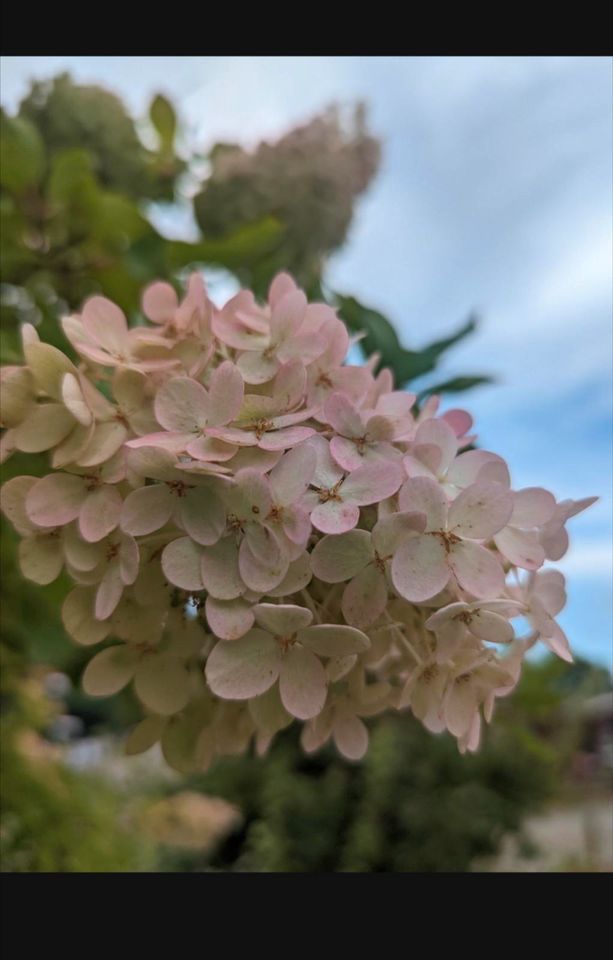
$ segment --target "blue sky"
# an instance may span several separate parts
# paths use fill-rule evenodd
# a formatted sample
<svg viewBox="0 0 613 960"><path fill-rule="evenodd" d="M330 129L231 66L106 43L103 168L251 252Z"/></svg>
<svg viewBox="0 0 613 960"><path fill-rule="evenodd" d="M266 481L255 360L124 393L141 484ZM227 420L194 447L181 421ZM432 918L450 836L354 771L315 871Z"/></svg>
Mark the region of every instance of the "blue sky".
<svg viewBox="0 0 613 960"><path fill-rule="evenodd" d="M121 94L136 115L142 115L153 92L167 92L177 104L185 124L185 139L204 148L221 138L255 144L261 137L273 137L333 101L367 100L373 130L384 142L384 158L379 176L359 208L347 246L332 259L327 277L332 287L352 293L387 314L408 346L418 346L451 329L475 307L483 318L478 334L451 353L440 373L486 372L498 377L498 385L470 392L462 401L474 414L481 444L502 454L510 463L515 486L544 485L561 498L599 494L600 503L570 522L572 549L557 566L568 575L569 604L560 619L576 652L611 665L612 504L611 392L612 328L612 61L607 58L176 58L6 57L2 63L2 103L13 109L27 89L27 82L69 68L77 80L102 83Z"/></svg>

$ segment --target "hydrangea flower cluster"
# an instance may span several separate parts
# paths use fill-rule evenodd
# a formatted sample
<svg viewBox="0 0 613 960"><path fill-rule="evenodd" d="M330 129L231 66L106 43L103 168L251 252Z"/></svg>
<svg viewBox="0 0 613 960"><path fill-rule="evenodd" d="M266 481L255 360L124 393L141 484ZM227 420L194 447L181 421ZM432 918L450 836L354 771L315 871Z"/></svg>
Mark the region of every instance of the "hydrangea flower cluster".
<svg viewBox="0 0 613 960"><path fill-rule="evenodd" d="M330 305L310 303L287 273L274 278L265 306L242 290L220 310L209 300L201 275L193 274L181 303L170 285L158 282L145 289L141 306L149 324L130 328L120 308L99 295L86 300L81 313L64 319L63 328L79 362L40 340L33 326L23 327L24 365L2 369L3 455L49 451L53 473L12 478L2 489L2 509L21 536L19 555L23 576L40 585L52 582L64 568L75 583L63 606L64 628L82 646L105 644L83 671L83 689L92 696L109 696L132 683L144 717L127 738L127 753L141 753L159 740L168 763L180 771L205 769L215 756L244 752L252 742L263 755L278 731L299 720L304 750L314 751L331 739L346 758L358 761L368 748L367 717L408 707L431 732L450 731L462 751L477 749L483 720L490 721L496 699L513 691L526 651L539 640L565 660L572 660L567 639L555 618L565 604L564 577L542 564L561 558L569 545L564 523L596 499L557 502L544 488L513 489L507 466L497 454L473 447L472 418L462 410L439 411L439 399L431 398L417 412L414 395L395 389L388 369L374 375L377 358L362 366L344 364L350 342L346 328ZM518 637L512 621L524 623L524 634Z"/></svg>

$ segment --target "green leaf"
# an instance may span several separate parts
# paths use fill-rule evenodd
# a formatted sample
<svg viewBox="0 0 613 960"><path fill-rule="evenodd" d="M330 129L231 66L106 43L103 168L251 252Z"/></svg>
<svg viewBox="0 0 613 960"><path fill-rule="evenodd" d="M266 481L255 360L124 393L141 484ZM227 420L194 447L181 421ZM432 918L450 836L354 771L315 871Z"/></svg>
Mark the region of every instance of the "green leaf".
<svg viewBox="0 0 613 960"><path fill-rule="evenodd" d="M44 148L42 140L35 126L27 120L17 117L8 117L3 111L0 118L0 182L3 187L15 193L20 194L29 187L36 186L41 180L44 170Z"/></svg>
<svg viewBox="0 0 613 960"><path fill-rule="evenodd" d="M172 153L172 149L177 127L177 119L176 114L172 105L168 99L159 93L152 100L149 110L149 117L159 137L161 148L164 152Z"/></svg>
<svg viewBox="0 0 613 960"><path fill-rule="evenodd" d="M171 241L168 246L169 263L172 269L180 269L191 263L200 262L220 265L232 270L255 263L279 244L284 232L280 223L274 217L267 217L259 221L242 227L224 238L191 243L180 241Z"/></svg>
<svg viewBox="0 0 613 960"><path fill-rule="evenodd" d="M351 331L366 333L359 345L366 357L374 353L380 353L380 360L376 368L389 367L392 371L398 386L402 386L413 380L430 372L436 367L439 357L450 347L475 330L476 319L472 316L460 329L450 336L432 343L420 351L413 351L403 347L391 323L379 312L363 305L353 297L334 294L334 299L339 307L340 315Z"/></svg>
<svg viewBox="0 0 613 960"><path fill-rule="evenodd" d="M469 375L465 376L459 376L427 387L418 394L418 402L431 394L454 393L466 391L480 385L491 384L495 382L493 377L485 375Z"/></svg>

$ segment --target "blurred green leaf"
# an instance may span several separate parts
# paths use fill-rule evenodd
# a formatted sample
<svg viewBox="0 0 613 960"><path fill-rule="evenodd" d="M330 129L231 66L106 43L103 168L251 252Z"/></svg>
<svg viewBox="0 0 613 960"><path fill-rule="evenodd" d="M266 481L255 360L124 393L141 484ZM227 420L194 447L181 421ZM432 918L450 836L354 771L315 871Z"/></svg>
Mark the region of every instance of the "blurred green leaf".
<svg viewBox="0 0 613 960"><path fill-rule="evenodd" d="M381 354L377 369L388 366L392 371L398 386L402 386L436 368L439 357L449 348L474 331L477 322L473 316L457 331L448 337L434 342L420 351L414 351L403 347L392 325L381 313L360 303L356 298L333 293L334 300L339 308L341 317L353 333L366 333L359 345L366 357L374 353ZM451 386L451 390L468 389L469 384L465 387Z"/></svg>
<svg viewBox="0 0 613 960"><path fill-rule="evenodd" d="M234 269L254 263L266 255L280 243L283 235L283 226L273 217L267 217L255 223L249 224L240 228L223 238L192 243L180 241L171 241L168 246L169 264L173 270L184 268L187 264L196 262L216 264L230 269Z"/></svg>
<svg viewBox="0 0 613 960"><path fill-rule="evenodd" d="M432 394L449 393L456 393L465 391L481 385L490 384L495 382L493 377L485 375L459 376L427 387L418 394L419 401Z"/></svg>
<svg viewBox="0 0 613 960"><path fill-rule="evenodd" d="M42 140L35 126L24 118L8 117L3 111L0 116L0 182L3 187L18 194L38 184L44 172L44 149Z"/></svg>
<svg viewBox="0 0 613 960"><path fill-rule="evenodd" d="M158 93L152 100L149 110L149 117L160 139L160 144L163 151L168 153L172 152L172 149L177 127L177 119L173 106L167 98Z"/></svg>

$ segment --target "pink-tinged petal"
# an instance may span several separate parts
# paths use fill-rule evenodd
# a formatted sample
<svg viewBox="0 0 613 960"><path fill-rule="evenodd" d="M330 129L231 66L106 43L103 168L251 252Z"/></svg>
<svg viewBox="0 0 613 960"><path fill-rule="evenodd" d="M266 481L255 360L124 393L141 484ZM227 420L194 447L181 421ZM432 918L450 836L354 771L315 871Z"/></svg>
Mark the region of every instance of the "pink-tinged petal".
<svg viewBox="0 0 613 960"><path fill-rule="evenodd" d="M345 471L349 472L354 471L364 464L364 453L360 453L355 442L344 437L334 436L330 442L330 453L338 465Z"/></svg>
<svg viewBox="0 0 613 960"><path fill-rule="evenodd" d="M189 432L197 433L206 423L208 408L208 395L205 389L198 381L185 377L176 377L166 381L158 391L155 398L154 407L156 417L161 426L168 430L184 433Z"/></svg>
<svg viewBox="0 0 613 960"><path fill-rule="evenodd" d="M295 560L290 563L286 574L278 586L268 591L268 596L273 597L288 597L305 588L312 579L312 575L308 553L304 552Z"/></svg>
<svg viewBox="0 0 613 960"><path fill-rule="evenodd" d="M356 504L333 500L316 505L311 514L311 522L320 532L331 534L341 534L353 529L358 524L360 513L359 508Z"/></svg>
<svg viewBox="0 0 613 960"><path fill-rule="evenodd" d="M311 531L311 522L309 512L299 507L286 507L283 512L282 523L283 531L287 538L293 543L299 546L306 545Z"/></svg>
<svg viewBox="0 0 613 960"><path fill-rule="evenodd" d="M60 469L69 464L75 463L88 446L94 433L95 424L93 421L88 428L77 423L65 439L54 449L51 462L53 468Z"/></svg>
<svg viewBox="0 0 613 960"><path fill-rule="evenodd" d="M352 626L364 629L374 623L383 612L387 604L388 596L386 577L378 568L370 564L351 580L344 591L342 599L342 611L346 622Z"/></svg>
<svg viewBox="0 0 613 960"><path fill-rule="evenodd" d="M213 318L213 330L217 338L223 343L237 350L260 351L266 349L268 342L268 336L264 328L257 330L248 327L242 322L236 318L222 313Z"/></svg>
<svg viewBox="0 0 613 960"><path fill-rule="evenodd" d="M168 487L164 484L155 484L136 489L129 494L123 504L120 521L121 530L134 536L143 536L160 529L167 523L171 516L175 505L175 501Z"/></svg>
<svg viewBox="0 0 613 960"><path fill-rule="evenodd" d="M558 570L546 570L541 572L536 576L535 581L534 591L547 613L551 616L555 616L564 608L566 601L565 578Z"/></svg>
<svg viewBox="0 0 613 960"><path fill-rule="evenodd" d="M282 453L279 451L267 451L263 450L258 447L253 446L251 447L243 447L236 452L231 463L226 465L232 468L235 474L240 470L248 468L254 469L261 473L266 473L278 463Z"/></svg>
<svg viewBox="0 0 613 960"><path fill-rule="evenodd" d="M209 385L209 406L207 423L213 426L218 426L236 419L243 403L244 391L243 379L237 367L230 361L224 361L212 374Z"/></svg>
<svg viewBox="0 0 613 960"><path fill-rule="evenodd" d="M29 343L24 343L24 350L25 360L39 390L56 400L62 400L61 387L63 377L68 373L76 375L76 369L70 360L59 350L49 344L36 341Z"/></svg>
<svg viewBox="0 0 613 960"><path fill-rule="evenodd" d="M380 519L372 530L372 545L381 558L387 558L394 554L400 544L406 537L416 533L424 533L427 521L425 513L412 512L394 513Z"/></svg>
<svg viewBox="0 0 613 960"><path fill-rule="evenodd" d="M274 380L272 392L277 411L291 410L301 402L305 395L307 378L305 366L301 360L293 359L281 366Z"/></svg>
<svg viewBox="0 0 613 960"><path fill-rule="evenodd" d="M473 419L469 413L461 409L453 409L442 414L441 419L447 423L453 430L456 437L463 437L471 428L473 424Z"/></svg>
<svg viewBox="0 0 613 960"><path fill-rule="evenodd" d="M459 455L450 466L447 475L447 482L455 485L461 488L465 488L476 481L485 465L497 463L502 470L508 475L508 471L504 462L501 457L488 451L480 450L472 450Z"/></svg>
<svg viewBox="0 0 613 960"><path fill-rule="evenodd" d="M239 548L239 569L242 580L247 587L257 593L266 593L278 585L286 574L289 563L287 556L281 552L275 540L270 536L268 543L270 550L265 555L261 553L256 557L250 545L257 543L255 537L243 540Z"/></svg>
<svg viewBox="0 0 613 960"><path fill-rule="evenodd" d="M138 576L140 557L138 545L132 536L120 532L119 537L119 561L120 575L124 585L132 585Z"/></svg>
<svg viewBox="0 0 613 960"><path fill-rule="evenodd" d="M219 600L209 595L206 600L205 609L207 620L210 628L216 636L224 640L235 640L245 635L253 626L255 618L252 605L240 598L229 600Z"/></svg>
<svg viewBox="0 0 613 960"><path fill-rule="evenodd" d="M199 486L188 491L186 496L179 500L179 512L185 530L194 541L205 546L210 546L217 542L224 532L226 523L225 511L220 499L209 487Z"/></svg>
<svg viewBox="0 0 613 960"><path fill-rule="evenodd" d="M445 419L429 419L420 424L415 435L415 445L434 445L442 452L437 469L439 475L445 474L457 454L458 444L457 437L452 427Z"/></svg>
<svg viewBox="0 0 613 960"><path fill-rule="evenodd" d="M230 600L238 597L245 591L245 586L240 576L238 564L238 547L233 537L226 537L213 546L202 549L201 573L205 588L213 597L223 600Z"/></svg>
<svg viewBox="0 0 613 960"><path fill-rule="evenodd" d="M265 353L257 351L248 351L240 355L237 361L237 366L241 380L248 384L253 385L266 383L273 379L280 367L280 361L274 356L267 356Z"/></svg>
<svg viewBox="0 0 613 960"><path fill-rule="evenodd" d="M116 693L128 684L133 677L138 659L138 653L125 644L111 646L100 652L88 663L82 678L83 689L90 696L110 696Z"/></svg>
<svg viewBox="0 0 613 960"><path fill-rule="evenodd" d="M420 457L415 453L408 454L403 457L403 464L408 477L410 478L417 477L427 477L436 481L436 466L433 470L421 458L421 452L426 447L419 447ZM431 449L437 452L440 461L440 452L439 448L433 447Z"/></svg>
<svg viewBox="0 0 613 960"><path fill-rule="evenodd" d="M258 442L255 432L229 427L212 427L207 429L207 435L212 438L216 438L226 443L236 445L240 447L245 446L256 446Z"/></svg>
<svg viewBox="0 0 613 960"><path fill-rule="evenodd" d="M552 494L543 488L532 487L520 490L513 494L513 510L510 521L511 526L525 529L529 529L546 523L555 515L556 501Z"/></svg>
<svg viewBox="0 0 613 960"><path fill-rule="evenodd" d="M153 653L143 657L135 669L134 688L137 695L144 705L158 715L170 716L182 710L189 701L190 691L190 676L184 666L172 656Z"/></svg>
<svg viewBox="0 0 613 960"><path fill-rule="evenodd" d="M0 370L0 425L4 427L16 427L25 419L34 406L35 400L34 380L31 373L26 366L2 366Z"/></svg>
<svg viewBox="0 0 613 960"><path fill-rule="evenodd" d="M504 527L510 518L513 508L513 499L505 487L500 484L478 482L471 485L461 492L449 508L448 523L450 529L457 535L473 539L487 539Z"/></svg>
<svg viewBox="0 0 613 960"><path fill-rule="evenodd" d="M445 723L450 732L457 737L465 735L470 729L477 707L474 688L470 678L466 679L462 676L454 680L448 689L445 697L444 712Z"/></svg>
<svg viewBox="0 0 613 960"><path fill-rule="evenodd" d="M175 586L185 590L197 592L203 589L203 580L201 571L202 549L187 536L173 541L164 548L161 558L162 569L168 581Z"/></svg>
<svg viewBox="0 0 613 960"><path fill-rule="evenodd" d="M436 481L426 477L413 477L406 481L401 488L398 497L398 502L402 512L415 512L424 513L427 518L426 531L445 529L448 509L445 493Z"/></svg>
<svg viewBox="0 0 613 960"><path fill-rule="evenodd" d="M76 376L71 373L66 373L62 380L61 390L63 403L78 422L87 427L92 421L92 413L84 397L82 389Z"/></svg>
<svg viewBox="0 0 613 960"><path fill-rule="evenodd" d="M292 277L287 272L280 272L273 278L268 291L268 302L272 308L276 307L285 295L297 291L297 287Z"/></svg>
<svg viewBox="0 0 613 960"><path fill-rule="evenodd" d="M363 436L365 432L365 427L358 411L345 394L340 392L336 392L329 395L325 402L323 411L327 421L339 435L350 438Z"/></svg>
<svg viewBox="0 0 613 960"><path fill-rule="evenodd" d="M476 597L495 597L501 594L504 588L504 570L495 555L484 547L469 541L462 541L452 545L449 553L448 562L461 588L467 591Z"/></svg>
<svg viewBox="0 0 613 960"><path fill-rule="evenodd" d="M63 554L60 538L49 534L40 535L31 535L20 541L18 551L20 568L24 577L29 580L41 585L46 585L54 581L59 575L63 566Z"/></svg>
<svg viewBox="0 0 613 960"><path fill-rule="evenodd" d="M392 582L400 595L411 602L420 602L431 598L441 591L449 581L449 571L446 561L445 550L438 537L428 535L418 535L403 542L398 549L392 562L391 571Z"/></svg>
<svg viewBox="0 0 613 960"><path fill-rule="evenodd" d="M544 548L547 559L555 561L559 560L564 556L568 549L569 545L569 537L567 532L563 526L558 527L560 528L540 531L540 540Z"/></svg>
<svg viewBox="0 0 613 960"><path fill-rule="evenodd" d="M314 429L307 427L295 426L264 433L259 442L259 446L265 450L285 450L297 445L307 439L315 433Z"/></svg>
<svg viewBox="0 0 613 960"><path fill-rule="evenodd" d="M81 356L102 366L112 367L117 366L124 362L117 359L102 349L94 346L82 341L76 341L74 346Z"/></svg>
<svg viewBox="0 0 613 960"><path fill-rule="evenodd" d="M344 499L360 505L366 505L379 502L393 495L400 487L404 478L404 473L400 465L393 463L376 461L365 464L348 476L344 481L341 487L341 493Z"/></svg>
<svg viewBox="0 0 613 960"><path fill-rule="evenodd" d="M314 486L328 489L333 487L343 476L343 471L333 459L330 452L330 446L327 440L319 434L314 434L308 441L307 445L315 451L316 457L316 464L314 473L311 481Z"/></svg>
<svg viewBox="0 0 613 960"><path fill-rule="evenodd" d="M127 452L128 466L139 477L164 481L177 480L175 468L177 464L176 458L169 451L153 446L145 445L133 448L129 442Z"/></svg>
<svg viewBox="0 0 613 960"><path fill-rule="evenodd" d="M258 625L272 634L281 637L288 637L312 623L313 616L310 610L296 605L288 604L281 604L259 603L254 606L253 611Z"/></svg>
<svg viewBox="0 0 613 960"><path fill-rule="evenodd" d="M273 343L278 343L296 334L303 321L307 305L307 300L303 291L297 289L287 292L274 304L271 315L270 324L271 339Z"/></svg>
<svg viewBox="0 0 613 960"><path fill-rule="evenodd" d="M36 527L29 518L26 511L26 498L35 484L39 482L39 478L28 476L16 476L6 482L0 489L0 508L21 536L26 536L35 531Z"/></svg>
<svg viewBox="0 0 613 960"><path fill-rule="evenodd" d="M254 628L241 638L233 641L222 640L214 647L207 660L205 672L207 681L212 692L223 699L238 700L246 700L266 692L278 679L281 663L281 648L271 635L260 629Z"/></svg>
<svg viewBox="0 0 613 960"><path fill-rule="evenodd" d="M320 661L311 651L296 645L289 650L282 662L279 679L279 692L284 707L293 716L302 720L308 720L318 715L324 707L327 695L327 679L325 671Z"/></svg>
<svg viewBox="0 0 613 960"><path fill-rule="evenodd" d="M573 657L567 636L557 623L550 618L547 629L542 632L540 638L555 654L565 661L571 663L573 662Z"/></svg>
<svg viewBox="0 0 613 960"><path fill-rule="evenodd" d="M487 610L477 609L471 613L471 621L468 627L469 631L475 636L483 640L494 643L510 643L514 638L514 630L508 620L496 613Z"/></svg>
<svg viewBox="0 0 613 960"><path fill-rule="evenodd" d="M98 587L95 604L95 615L98 620L105 620L112 615L120 601L124 589L124 585L120 575L119 566L113 563L108 569Z"/></svg>
<svg viewBox="0 0 613 960"><path fill-rule="evenodd" d="M89 542L96 542L102 539L118 526L123 504L122 498L116 487L105 484L88 493L83 503L79 516L79 529L84 539Z"/></svg>
<svg viewBox="0 0 613 960"><path fill-rule="evenodd" d="M494 541L501 554L514 565L526 570L537 570L542 566L545 560L545 551L541 544L535 531L520 530L508 525L494 536Z"/></svg>
<svg viewBox="0 0 613 960"><path fill-rule="evenodd" d="M282 363L290 362L295 359L300 359L302 363L307 365L320 356L325 350L327 345L323 335L316 333L302 331L280 344L277 351L277 355Z"/></svg>
<svg viewBox="0 0 613 960"><path fill-rule="evenodd" d="M507 466L502 459L495 460L491 459L484 463L480 469L476 479L482 482L491 482L501 484L508 489L510 486L510 474Z"/></svg>
<svg viewBox="0 0 613 960"><path fill-rule="evenodd" d="M172 320L178 307L178 298L174 289L170 284L158 281L148 285L145 289L142 296L142 311L148 319L157 324L163 324Z"/></svg>
<svg viewBox="0 0 613 960"><path fill-rule="evenodd" d="M64 601L61 614L64 627L73 640L82 645L93 645L103 640L110 631L110 624L94 619L94 602L95 592L89 587L76 587L69 593Z"/></svg>
<svg viewBox="0 0 613 960"><path fill-rule="evenodd" d="M318 624L301 629L298 635L298 641L304 646L320 656L329 657L345 656L362 653L370 647L370 639L362 631L351 626L331 624Z"/></svg>
<svg viewBox="0 0 613 960"><path fill-rule="evenodd" d="M158 450L166 452L173 458L177 455L186 451L188 446L194 441L194 433L188 433L162 431L149 433L129 441L125 445L127 451L138 450L142 448L154 448Z"/></svg>
<svg viewBox="0 0 613 960"><path fill-rule="evenodd" d="M95 342L114 356L120 356L125 349L128 330L126 318L120 309L108 299L100 296L93 296L86 301L83 308L81 318L84 330Z"/></svg>
<svg viewBox="0 0 613 960"><path fill-rule="evenodd" d="M439 475L444 475L441 466L443 455L441 448L433 443L411 444L411 452L405 459L405 468L409 476L431 475L433 479L438 480ZM408 468L411 462L411 457L417 462L411 473ZM418 464L423 464L420 470Z"/></svg>
<svg viewBox="0 0 613 960"><path fill-rule="evenodd" d="M100 465L113 456L119 450L129 433L124 425L117 421L111 421L95 425L93 433L86 447L79 455L78 464L83 467L91 467Z"/></svg>
<svg viewBox="0 0 613 960"><path fill-rule="evenodd" d="M12 431L13 443L18 450L27 453L37 453L51 449L62 441L75 426L76 422L74 418L62 404L51 403L41 404L34 408L25 420Z"/></svg>
<svg viewBox="0 0 613 960"><path fill-rule="evenodd" d="M189 441L184 447L186 453L194 458L203 462L225 462L231 459L237 453L237 447L216 438L210 437L205 435Z"/></svg>
<svg viewBox="0 0 613 960"><path fill-rule="evenodd" d="M263 521L272 508L272 502L268 480L259 471L252 469L245 469L236 476L234 485L228 487L225 493L225 499L230 511L243 520Z"/></svg>
<svg viewBox="0 0 613 960"><path fill-rule="evenodd" d="M38 526L43 527L62 526L77 518L87 494L86 483L81 477L67 474L50 474L37 482L31 489L26 498L26 512L31 521Z"/></svg>
<svg viewBox="0 0 613 960"><path fill-rule="evenodd" d="M333 739L338 750L347 760L358 761L364 757L367 751L369 739L367 729L362 720L354 715L345 715L335 720L333 727Z"/></svg>
<svg viewBox="0 0 613 960"><path fill-rule="evenodd" d="M316 460L315 452L309 445L305 444L293 448L281 458L271 472L269 477L271 491L275 504L285 506L295 503L302 495L311 481L315 470Z"/></svg>
<svg viewBox="0 0 613 960"><path fill-rule="evenodd" d="M94 543L85 541L81 536L76 524L71 524L63 528L62 535L64 553L66 560L76 571L83 572L95 571L97 567L103 563L107 545L100 542Z"/></svg>
<svg viewBox="0 0 613 960"><path fill-rule="evenodd" d="M316 544L311 554L311 564L313 572L317 577L327 583L338 583L352 578L374 559L370 532L354 529L337 536L325 536Z"/></svg>

